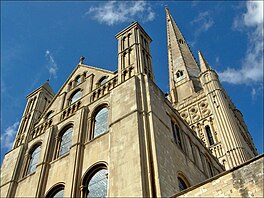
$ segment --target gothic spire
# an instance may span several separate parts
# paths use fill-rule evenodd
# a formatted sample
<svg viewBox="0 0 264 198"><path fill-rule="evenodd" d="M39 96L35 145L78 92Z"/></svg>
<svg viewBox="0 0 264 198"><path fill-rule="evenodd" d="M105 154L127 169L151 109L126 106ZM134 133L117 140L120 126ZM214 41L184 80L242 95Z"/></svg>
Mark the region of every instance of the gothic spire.
<svg viewBox="0 0 264 198"><path fill-rule="evenodd" d="M199 76L200 70L196 61L185 39L170 13L169 12L168 8L166 6L166 13L167 29L168 49L170 76L170 85L172 85L173 81L176 81L177 76L177 72L181 72L182 71L184 76L189 80L193 80L191 79L196 78Z"/></svg>
<svg viewBox="0 0 264 198"><path fill-rule="evenodd" d="M199 50L198 52L199 60L200 64L201 72L203 72L209 69L210 69L210 67L206 60L203 56L201 52Z"/></svg>

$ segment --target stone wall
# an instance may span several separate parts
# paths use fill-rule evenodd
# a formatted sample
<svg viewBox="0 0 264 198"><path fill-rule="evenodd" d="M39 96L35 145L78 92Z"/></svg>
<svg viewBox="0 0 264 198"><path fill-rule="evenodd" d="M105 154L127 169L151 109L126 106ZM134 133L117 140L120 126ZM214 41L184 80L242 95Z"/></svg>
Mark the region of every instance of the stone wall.
<svg viewBox="0 0 264 198"><path fill-rule="evenodd" d="M231 197L263 197L263 169L264 153L248 161L241 165L222 173L199 184L191 187L172 197Z"/></svg>

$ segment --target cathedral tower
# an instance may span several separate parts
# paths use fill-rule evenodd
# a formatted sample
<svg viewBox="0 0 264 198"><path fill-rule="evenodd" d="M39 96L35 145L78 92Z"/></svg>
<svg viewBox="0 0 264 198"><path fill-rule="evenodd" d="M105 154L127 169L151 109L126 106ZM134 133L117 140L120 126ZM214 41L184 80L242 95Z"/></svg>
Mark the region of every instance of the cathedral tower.
<svg viewBox="0 0 264 198"><path fill-rule="evenodd" d="M218 159L228 169L238 165L257 155L257 152L249 132L245 124L242 114L236 108L222 86L215 71L211 69L209 65L200 52L199 53L200 69L198 66L187 43L171 15L170 14L168 8L166 8L167 33L168 43L168 51L170 90L170 98L173 105L179 111L181 116L197 134L197 135Z"/></svg>
<svg viewBox="0 0 264 198"><path fill-rule="evenodd" d="M132 24L120 32L115 36L118 41L118 70L119 82L123 81L135 74L142 73L147 74L148 77L153 80L154 79L152 67L152 58L150 52L150 44L152 40L144 30L139 24L138 22L133 22Z"/></svg>

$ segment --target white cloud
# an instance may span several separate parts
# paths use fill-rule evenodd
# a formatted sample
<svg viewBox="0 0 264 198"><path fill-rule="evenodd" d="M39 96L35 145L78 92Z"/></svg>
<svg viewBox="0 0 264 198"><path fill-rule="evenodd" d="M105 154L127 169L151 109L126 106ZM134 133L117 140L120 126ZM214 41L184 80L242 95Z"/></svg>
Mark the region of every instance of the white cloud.
<svg viewBox="0 0 264 198"><path fill-rule="evenodd" d="M195 19L191 21L191 24L198 26L198 27L194 34L194 41L192 41L190 42L192 46L194 46L200 34L207 31L214 25L214 21L209 11L204 11L206 12L200 12L199 14Z"/></svg>
<svg viewBox="0 0 264 198"><path fill-rule="evenodd" d="M3 134L1 134L1 139L0 137L1 143L1 149L3 149L4 148L9 150L12 147L13 143L14 140L16 135L19 124L19 122L15 122L14 124L6 128Z"/></svg>
<svg viewBox="0 0 264 198"><path fill-rule="evenodd" d="M248 36L249 44L240 68L239 69L229 68L222 72L219 72L220 80L226 82L233 84L246 84L263 83L263 1L248 1L246 4L247 10L244 14L239 17L235 18L233 26L236 29L242 31L248 30Z"/></svg>
<svg viewBox="0 0 264 198"><path fill-rule="evenodd" d="M52 78L57 78L57 73L58 67L54 59L49 50L46 50L45 55L45 56L47 59L48 63L47 67L49 72L50 77L48 78L54 77Z"/></svg>
<svg viewBox="0 0 264 198"><path fill-rule="evenodd" d="M127 22L131 22L137 19L139 19L145 22L151 21L155 19L155 14L150 5L150 4L145 1L136 1L128 2L130 1L125 2L121 1L110 1L101 4L97 7L90 7L88 11L84 14L88 15L93 16L91 17L100 23L103 23L109 25L113 25L118 23Z"/></svg>

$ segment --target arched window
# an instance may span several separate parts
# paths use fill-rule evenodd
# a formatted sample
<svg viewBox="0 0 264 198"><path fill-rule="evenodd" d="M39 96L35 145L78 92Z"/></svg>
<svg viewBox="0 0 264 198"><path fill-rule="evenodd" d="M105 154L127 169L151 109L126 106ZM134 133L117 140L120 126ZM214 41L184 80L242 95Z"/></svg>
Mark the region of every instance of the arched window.
<svg viewBox="0 0 264 198"><path fill-rule="evenodd" d="M180 135L180 130L177 124L176 124L172 121L171 120L172 130L174 141L175 143L180 146L181 150L182 148L183 150L182 143Z"/></svg>
<svg viewBox="0 0 264 198"><path fill-rule="evenodd" d="M105 83L106 81L107 83L108 78L109 77L106 76L102 77L99 81L99 85L101 85Z"/></svg>
<svg viewBox="0 0 264 198"><path fill-rule="evenodd" d="M91 178L88 184L88 192L87 197L106 197L107 195L107 184L108 180L107 175L107 170L105 169L100 169L102 170L98 170Z"/></svg>
<svg viewBox="0 0 264 198"><path fill-rule="evenodd" d="M38 147L35 147L33 151L31 152L28 165L27 170L27 174L25 175L28 175L36 171L36 167L39 161L41 148L40 149L40 145L36 146Z"/></svg>
<svg viewBox="0 0 264 198"><path fill-rule="evenodd" d="M57 156L58 158L69 152L71 146L72 140L72 133L73 129L72 126L68 128L62 133L61 132L61 136L59 136L58 141L58 145Z"/></svg>
<svg viewBox="0 0 264 198"><path fill-rule="evenodd" d="M57 185L50 190L49 191L45 197L48 198L63 198L64 196L64 186L63 184L59 184Z"/></svg>
<svg viewBox="0 0 264 198"><path fill-rule="evenodd" d="M206 124L205 128L208 139L210 146L214 144L214 140L209 126L207 125Z"/></svg>
<svg viewBox="0 0 264 198"><path fill-rule="evenodd" d="M52 116L53 111L49 111L46 115L46 119L50 119Z"/></svg>
<svg viewBox="0 0 264 198"><path fill-rule="evenodd" d="M108 131L108 108L106 107L104 107L100 109L95 115L93 119L93 126L92 137L94 138Z"/></svg>
<svg viewBox="0 0 264 198"><path fill-rule="evenodd" d="M81 90L77 90L79 91L74 92L71 97L70 100L70 104L72 104L79 100L81 98L82 94Z"/></svg>
<svg viewBox="0 0 264 198"><path fill-rule="evenodd" d="M188 188L188 187L184 180L180 177L178 177L178 182L179 190L182 191Z"/></svg>
<svg viewBox="0 0 264 198"><path fill-rule="evenodd" d="M79 75L75 78L76 84L76 86L80 84L81 82L81 76Z"/></svg>
<svg viewBox="0 0 264 198"><path fill-rule="evenodd" d="M83 194L80 196L88 198L91 197L107 197L107 192L108 176L108 172L105 165L100 165L96 167L98 168L94 168L86 174L82 182L81 193Z"/></svg>

